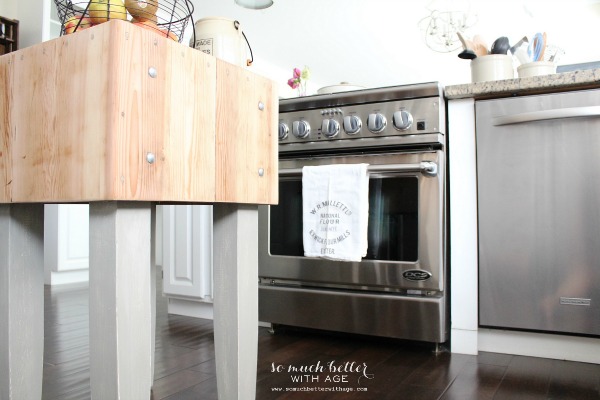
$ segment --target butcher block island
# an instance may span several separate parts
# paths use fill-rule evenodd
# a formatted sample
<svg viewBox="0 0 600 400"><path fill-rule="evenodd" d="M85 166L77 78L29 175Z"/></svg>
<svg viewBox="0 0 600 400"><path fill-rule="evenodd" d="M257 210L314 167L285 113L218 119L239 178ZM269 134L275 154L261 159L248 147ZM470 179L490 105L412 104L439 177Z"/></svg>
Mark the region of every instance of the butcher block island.
<svg viewBox="0 0 600 400"><path fill-rule="evenodd" d="M212 57L124 21L115 20L0 57L0 202L73 202L107 200L195 202L225 202L270 204L277 201L277 120L278 100L275 83L246 70Z"/></svg>
<svg viewBox="0 0 600 400"><path fill-rule="evenodd" d="M153 376L155 329L155 267L151 249L156 203L214 204L214 232L215 342L219 397L227 399L253 399L255 395L258 315L257 286L257 205L278 203L277 117L278 113L277 85L272 81L124 21L116 20L0 57L0 371L0 399L36 399L41 397L43 350L43 203L90 203L90 372L93 399L150 399Z"/></svg>

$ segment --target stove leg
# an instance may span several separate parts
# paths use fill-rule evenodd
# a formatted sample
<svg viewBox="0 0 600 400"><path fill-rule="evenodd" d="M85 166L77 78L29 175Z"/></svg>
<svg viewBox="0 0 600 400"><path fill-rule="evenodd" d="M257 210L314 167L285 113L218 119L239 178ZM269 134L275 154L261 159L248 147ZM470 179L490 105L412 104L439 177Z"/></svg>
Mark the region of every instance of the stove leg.
<svg viewBox="0 0 600 400"><path fill-rule="evenodd" d="M434 353L436 356L441 354L442 353L446 352L446 349L444 348L442 343L435 343Z"/></svg>

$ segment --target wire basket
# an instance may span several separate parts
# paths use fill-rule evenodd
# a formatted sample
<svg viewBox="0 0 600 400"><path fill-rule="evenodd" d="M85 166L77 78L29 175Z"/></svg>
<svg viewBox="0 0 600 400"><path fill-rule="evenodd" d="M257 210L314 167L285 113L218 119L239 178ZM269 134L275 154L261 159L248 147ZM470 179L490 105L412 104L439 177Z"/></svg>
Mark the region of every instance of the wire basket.
<svg viewBox="0 0 600 400"><path fill-rule="evenodd" d="M176 41L181 42L188 23L192 18L194 7L190 0L93 0L89 1L83 0L54 0L62 26L61 35L69 34L114 19L126 20L143 28L151 30L159 35Z"/></svg>

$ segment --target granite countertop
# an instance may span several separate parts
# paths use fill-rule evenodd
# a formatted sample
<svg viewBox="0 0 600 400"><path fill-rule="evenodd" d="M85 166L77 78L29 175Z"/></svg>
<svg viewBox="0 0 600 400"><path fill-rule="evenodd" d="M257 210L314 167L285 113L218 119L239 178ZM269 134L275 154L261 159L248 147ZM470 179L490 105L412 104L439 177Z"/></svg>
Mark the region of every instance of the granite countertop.
<svg viewBox="0 0 600 400"><path fill-rule="evenodd" d="M583 89L600 88L600 69L587 69L532 77L492 81L445 86L445 97L449 99L472 98L481 99L516 96L520 95L546 93L579 89Z"/></svg>

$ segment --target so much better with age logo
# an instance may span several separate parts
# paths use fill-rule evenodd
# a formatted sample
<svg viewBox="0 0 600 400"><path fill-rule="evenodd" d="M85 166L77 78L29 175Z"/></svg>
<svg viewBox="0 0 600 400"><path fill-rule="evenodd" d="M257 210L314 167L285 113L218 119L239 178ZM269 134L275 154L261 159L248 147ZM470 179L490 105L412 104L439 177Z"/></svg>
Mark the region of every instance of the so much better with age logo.
<svg viewBox="0 0 600 400"><path fill-rule="evenodd" d="M312 364L300 365L271 363L270 368L270 372L282 376L281 382L286 384L276 387L270 389L275 392L368 392L367 382L374 379L374 374L369 373L367 364L363 362L351 361L318 361Z"/></svg>

